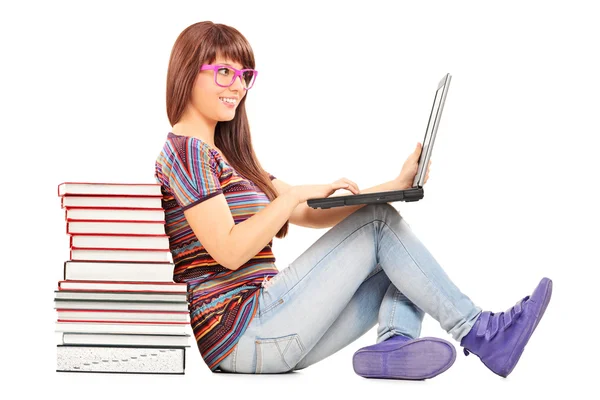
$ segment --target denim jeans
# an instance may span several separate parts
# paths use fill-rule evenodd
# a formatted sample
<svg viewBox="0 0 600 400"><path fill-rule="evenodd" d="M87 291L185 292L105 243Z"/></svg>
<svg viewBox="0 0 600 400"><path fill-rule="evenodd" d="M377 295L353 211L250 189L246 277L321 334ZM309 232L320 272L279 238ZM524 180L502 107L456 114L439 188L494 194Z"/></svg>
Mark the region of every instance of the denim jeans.
<svg viewBox="0 0 600 400"><path fill-rule="evenodd" d="M330 229L294 261L261 286L257 313L233 350L219 365L220 371L243 373L279 373L305 368L333 354L359 338L378 323L376 343L395 335L400 334L413 338L419 337L424 313L431 315L455 340L460 341L469 331L482 310L460 291L412 231L408 224L394 207L387 203L365 205Z"/></svg>

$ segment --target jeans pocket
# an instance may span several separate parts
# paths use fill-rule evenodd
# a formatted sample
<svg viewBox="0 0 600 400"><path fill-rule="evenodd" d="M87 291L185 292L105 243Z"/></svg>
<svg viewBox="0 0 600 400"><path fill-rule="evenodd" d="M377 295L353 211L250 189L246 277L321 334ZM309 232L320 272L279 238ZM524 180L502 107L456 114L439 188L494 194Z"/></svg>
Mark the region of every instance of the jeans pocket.
<svg viewBox="0 0 600 400"><path fill-rule="evenodd" d="M256 352L256 369L255 373L259 374L264 373L283 373L292 370L296 364L300 361L303 356L303 347L298 334L293 334L274 338L258 338L255 340Z"/></svg>

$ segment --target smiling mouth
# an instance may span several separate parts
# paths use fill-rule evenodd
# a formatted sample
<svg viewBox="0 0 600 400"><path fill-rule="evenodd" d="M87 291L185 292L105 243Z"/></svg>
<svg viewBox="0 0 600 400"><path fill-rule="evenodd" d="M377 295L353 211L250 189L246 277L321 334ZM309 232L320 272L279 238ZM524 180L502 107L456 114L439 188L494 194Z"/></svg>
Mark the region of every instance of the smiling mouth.
<svg viewBox="0 0 600 400"><path fill-rule="evenodd" d="M219 99L224 103L228 105L235 105L237 104L237 100L232 98L220 97Z"/></svg>

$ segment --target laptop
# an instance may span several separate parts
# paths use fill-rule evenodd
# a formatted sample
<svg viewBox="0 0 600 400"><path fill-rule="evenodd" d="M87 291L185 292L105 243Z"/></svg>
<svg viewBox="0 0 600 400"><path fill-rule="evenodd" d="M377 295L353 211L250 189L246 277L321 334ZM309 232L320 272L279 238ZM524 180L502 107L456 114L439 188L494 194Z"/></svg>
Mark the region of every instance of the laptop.
<svg viewBox="0 0 600 400"><path fill-rule="evenodd" d="M324 198L307 199L307 205L315 209L320 208L324 209L343 206L363 204L385 203L399 201L411 202L421 200L424 196L423 186L426 174L426 167L431 157L433 147L449 86L451 80L451 76L448 72L440 81L436 90L434 99L424 139L422 143L422 150L419 160L418 169L411 188L400 190L338 196L332 196Z"/></svg>

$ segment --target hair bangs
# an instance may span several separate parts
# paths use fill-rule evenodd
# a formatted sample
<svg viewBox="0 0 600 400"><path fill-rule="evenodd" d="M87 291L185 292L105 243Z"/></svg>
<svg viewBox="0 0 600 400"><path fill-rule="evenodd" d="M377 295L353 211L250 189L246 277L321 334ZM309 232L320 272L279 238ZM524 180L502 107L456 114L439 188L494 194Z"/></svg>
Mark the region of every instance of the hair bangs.
<svg viewBox="0 0 600 400"><path fill-rule="evenodd" d="M219 56L241 64L244 69L248 68L255 69L255 61L252 49L247 40L234 28L220 24L215 24L210 35L207 39L207 48L211 50L207 56L210 60L209 63L213 63L216 59Z"/></svg>

